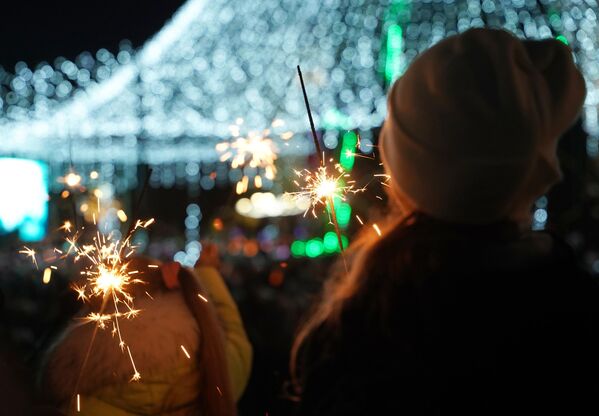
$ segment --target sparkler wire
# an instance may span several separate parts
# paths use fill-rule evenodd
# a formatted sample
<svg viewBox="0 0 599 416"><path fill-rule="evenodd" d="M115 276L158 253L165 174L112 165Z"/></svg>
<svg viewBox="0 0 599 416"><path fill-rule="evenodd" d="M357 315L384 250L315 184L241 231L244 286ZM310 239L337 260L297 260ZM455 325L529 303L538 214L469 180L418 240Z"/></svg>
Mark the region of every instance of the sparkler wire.
<svg viewBox="0 0 599 416"><path fill-rule="evenodd" d="M319 156L321 164L323 167L325 162L324 157L317 135L312 115L307 94L301 70L300 65L297 65L297 69L300 81L304 99L305 104L308 115L309 120L312 134L317 153Z"/></svg>
<svg viewBox="0 0 599 416"><path fill-rule="evenodd" d="M316 150L320 158L321 166L325 167L325 159L319 142L314 123L304 82L301 70L300 65L297 65L297 70L300 81L305 104L310 124L311 131ZM344 264L346 272L348 272L348 268L344 253L340 228L337 219L335 210L334 199L332 195L328 195L327 199L330 205L331 217L332 221L337 237L340 250Z"/></svg>
<svg viewBox="0 0 599 416"><path fill-rule="evenodd" d="M77 380L75 384L74 393L71 398L71 402L69 408L73 408L75 398L77 398L76 412L80 411L79 395L78 392L81 381L84 371L86 367L91 354L92 349L99 329L99 325L95 325L93 333L91 338L78 375ZM102 306L99 313L102 314L106 306L107 302L106 296L103 300Z"/></svg>

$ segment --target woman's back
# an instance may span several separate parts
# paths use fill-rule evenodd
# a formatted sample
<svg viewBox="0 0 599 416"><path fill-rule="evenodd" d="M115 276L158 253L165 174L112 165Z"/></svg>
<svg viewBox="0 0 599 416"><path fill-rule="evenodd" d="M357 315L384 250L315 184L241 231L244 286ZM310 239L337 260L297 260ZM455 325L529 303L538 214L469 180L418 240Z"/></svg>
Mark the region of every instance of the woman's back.
<svg viewBox="0 0 599 416"><path fill-rule="evenodd" d="M421 219L375 249L371 256L389 261L371 264L363 289L343 304L338 323L330 327L324 322L305 342L302 356L304 384L302 408L304 414L391 414L402 411L412 414L474 414L539 413L544 410L561 410L587 409L599 392L597 350L598 291L590 277L577 268L572 254L566 245L546 234L538 233L521 234L509 224L482 226L459 226Z"/></svg>
<svg viewBox="0 0 599 416"><path fill-rule="evenodd" d="M545 413L578 414L597 413L598 381L598 292L591 278L579 270L568 246L545 234L520 232L530 227L532 205L562 177L556 153L558 139L577 118L585 98L585 82L567 46L553 39L525 42L502 30L475 29L444 39L419 55L389 91L387 115L377 143L387 175L390 212L400 211L406 220L383 232L381 238L366 237L349 249L355 252L352 268L329 285L319 306L298 335L294 347L300 370L303 413L328 415L377 414L541 414Z"/></svg>

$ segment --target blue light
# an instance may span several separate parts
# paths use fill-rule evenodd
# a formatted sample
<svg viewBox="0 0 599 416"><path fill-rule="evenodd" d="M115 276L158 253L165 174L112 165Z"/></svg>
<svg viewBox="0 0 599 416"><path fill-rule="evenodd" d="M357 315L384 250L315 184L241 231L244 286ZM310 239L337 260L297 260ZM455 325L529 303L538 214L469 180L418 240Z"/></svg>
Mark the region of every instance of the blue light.
<svg viewBox="0 0 599 416"><path fill-rule="evenodd" d="M44 238L48 211L48 177L46 165L37 161L11 158L0 158L0 195L3 201L0 205L0 232L6 233L17 230L21 241L38 241Z"/></svg>
<svg viewBox="0 0 599 416"><path fill-rule="evenodd" d="M548 217L547 211L544 209L536 209L534 213L534 220L539 223L544 223L547 221Z"/></svg>

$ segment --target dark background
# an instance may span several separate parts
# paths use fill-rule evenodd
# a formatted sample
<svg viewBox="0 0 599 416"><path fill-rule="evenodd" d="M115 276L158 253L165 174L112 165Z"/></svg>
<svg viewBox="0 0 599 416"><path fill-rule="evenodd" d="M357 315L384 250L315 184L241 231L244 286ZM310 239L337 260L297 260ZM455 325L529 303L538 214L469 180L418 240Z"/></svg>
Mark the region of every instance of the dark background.
<svg viewBox="0 0 599 416"><path fill-rule="evenodd" d="M60 56L72 59L85 50L94 53L101 48L105 48L114 53L118 50L119 42L125 39L130 40L134 48L142 46L144 42L157 32L172 15L185 1L181 0L121 0L83 1L79 0L39 1L15 0L17 1L2 1L0 5L0 65L4 66L9 72L13 72L15 62L24 61L31 67L42 61L52 62L56 58Z"/></svg>

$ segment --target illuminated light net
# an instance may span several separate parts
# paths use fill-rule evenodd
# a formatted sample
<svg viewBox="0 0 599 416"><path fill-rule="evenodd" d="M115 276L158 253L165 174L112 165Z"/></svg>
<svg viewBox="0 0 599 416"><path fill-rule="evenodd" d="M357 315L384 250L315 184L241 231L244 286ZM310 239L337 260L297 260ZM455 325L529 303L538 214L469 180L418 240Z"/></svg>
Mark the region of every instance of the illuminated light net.
<svg viewBox="0 0 599 416"><path fill-rule="evenodd" d="M63 162L68 160L70 143L74 163L91 163L109 160L116 164L146 163L156 166L181 162L217 161L219 157L214 145L229 137L229 126L234 117L243 116L248 130L260 131L270 124L269 116L280 107L276 117L285 120L289 129L297 133L307 131L299 88L287 88L287 81L298 63L304 68L309 95L318 98L313 104L316 124L326 130L357 129L367 130L379 126L385 117L385 90L393 79L397 78L416 55L445 37L475 27L503 27L522 37L533 39L556 37L569 43L586 78L588 93L584 111L585 126L590 135L588 151L591 156L599 154L598 83L599 79L599 33L596 0L543 0L539 3L526 0L393 1L346 0L337 2L268 0L257 2L218 0L189 0L158 33L136 52L125 42L116 55L102 48L94 55L85 52L72 61L60 57L52 64L42 63L32 69L20 62L13 72L0 71L0 153ZM311 152L313 148L309 140L297 137L292 145L279 148L281 155L299 155Z"/></svg>
<svg viewBox="0 0 599 416"><path fill-rule="evenodd" d="M362 3L325 6L316 1L283 3L278 1L250 2L190 0L178 11L170 22L138 51L126 49L115 56L106 50L71 61L59 59L56 65L45 65L32 69L21 65L8 84L11 97L3 97L0 132L5 139L0 144L0 152L26 153L28 157L67 161L69 142L73 145L72 155L76 164L110 160L114 163L147 163L153 165L183 161L218 161L215 144L229 137L229 126L235 117L243 116L247 131L260 131L269 126L273 116L284 121L291 132L306 131L300 93L287 85L297 64L301 62L310 81L311 95L319 97L319 113L335 108L342 114L353 117L361 128L373 128L382 122L385 104L384 91L376 70L380 28L376 16L385 10L386 5L372 5L365 17ZM294 140L290 146L279 146L280 155L303 155L312 151L308 140ZM331 33L330 28L344 16L351 22ZM337 60L336 51L345 53Z"/></svg>

